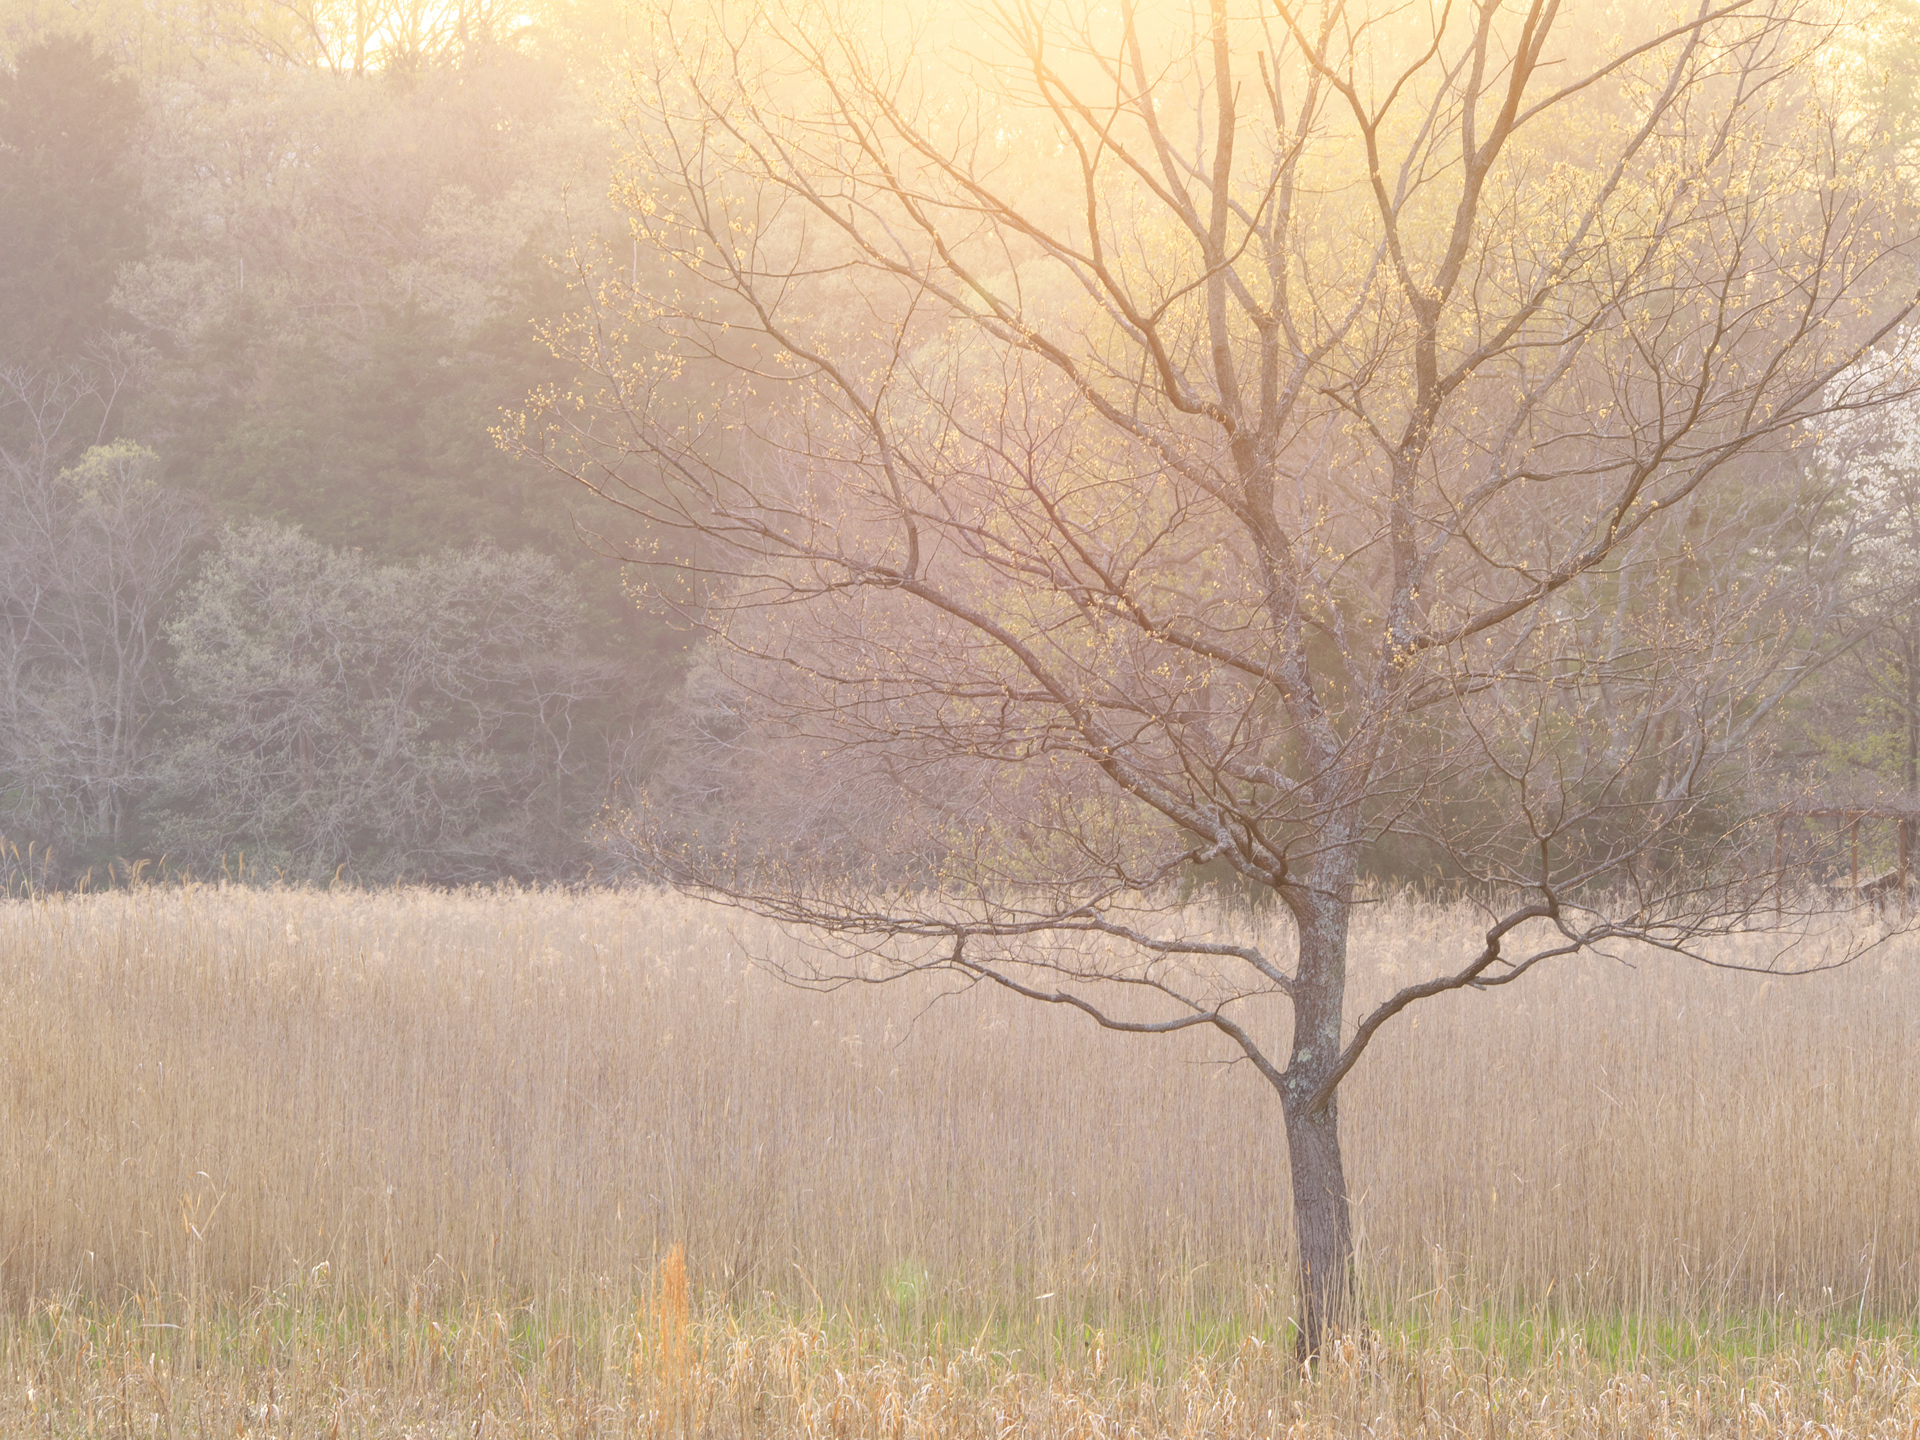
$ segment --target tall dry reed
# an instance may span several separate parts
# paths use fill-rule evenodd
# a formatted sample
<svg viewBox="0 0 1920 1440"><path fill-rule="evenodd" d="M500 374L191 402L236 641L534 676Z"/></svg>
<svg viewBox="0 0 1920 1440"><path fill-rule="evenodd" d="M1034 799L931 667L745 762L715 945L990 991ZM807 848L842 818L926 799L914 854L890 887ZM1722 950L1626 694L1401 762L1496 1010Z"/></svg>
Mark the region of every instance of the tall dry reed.
<svg viewBox="0 0 1920 1440"><path fill-rule="evenodd" d="M741 1312L767 1303L880 1319L900 1332L965 1324L1280 1329L1290 1309L1286 1162L1277 1102L1256 1075L1202 1035L1154 1040L1101 1033L1075 1015L933 983L801 993L748 963L793 941L729 912L656 893L334 893L172 888L0 904L0 1290L17 1309L38 1295L171 1296L225 1306L298 1287L414 1315L473 1297L619 1292L642 1307L678 1246L697 1292ZM1436 1000L1389 1027L1342 1094L1365 1275L1373 1294L1436 1325L1473 1310L1888 1316L1920 1299L1920 952L1904 939L1828 976L1766 980L1653 957L1572 960L1506 991ZM1469 912L1397 900L1372 909L1356 931L1357 1001L1474 946Z"/></svg>

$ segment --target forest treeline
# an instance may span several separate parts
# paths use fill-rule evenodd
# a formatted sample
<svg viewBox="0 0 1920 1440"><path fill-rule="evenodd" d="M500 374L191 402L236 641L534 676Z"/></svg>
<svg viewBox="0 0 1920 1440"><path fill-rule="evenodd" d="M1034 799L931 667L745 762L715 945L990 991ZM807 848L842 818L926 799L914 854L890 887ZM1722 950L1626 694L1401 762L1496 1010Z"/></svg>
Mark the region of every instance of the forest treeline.
<svg viewBox="0 0 1920 1440"><path fill-rule="evenodd" d="M212 5L190 17L119 0L55 9L0 5L0 830L5 878L58 885L122 876L142 861L179 873L441 882L580 879L618 865L621 846L593 839L649 779L684 807L807 830L858 858L862 802L814 782L795 792L779 747L739 748L726 684L700 663L696 633L636 599L639 576L599 552L646 553L649 537L517 451L511 415L575 382L544 336L574 308L576 283L655 285L608 194L623 142L603 96L624 44L618 11L454 3ZM1788 492L1834 496L1834 512L1807 515L1803 549L1831 574L1820 659L1767 728L1756 784L1913 793L1920 773L1920 414L1897 410L1797 449L1803 467L1858 470L1858 483ZM1870 124L1910 151L1920 127L1920 22L1909 4L1858 48ZM1742 545L1744 516L1700 512L1689 546ZM1415 875L1421 854L1382 851L1377 869ZM1684 565L1668 603L1686 602Z"/></svg>
<svg viewBox="0 0 1920 1440"><path fill-rule="evenodd" d="M502 410L565 378L537 333L565 305L566 281L548 258L605 237L609 129L566 49L578 32L489 33L476 12L405 38L391 15L364 7L383 47L330 54L341 32L322 16L264 12L191 37L111 11L78 30L11 14L0 107L0 824L14 872L53 885L103 879L143 859L177 872L384 880L568 879L591 873L588 829L634 785L657 699L674 685L682 638L635 607L620 573L583 544L581 503L495 443Z"/></svg>

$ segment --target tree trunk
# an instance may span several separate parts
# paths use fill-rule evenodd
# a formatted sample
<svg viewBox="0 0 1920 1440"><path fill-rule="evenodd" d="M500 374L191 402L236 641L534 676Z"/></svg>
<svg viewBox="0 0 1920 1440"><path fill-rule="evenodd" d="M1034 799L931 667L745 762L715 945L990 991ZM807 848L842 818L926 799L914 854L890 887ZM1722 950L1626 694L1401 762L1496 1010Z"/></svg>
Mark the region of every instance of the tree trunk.
<svg viewBox="0 0 1920 1440"><path fill-rule="evenodd" d="M1310 1111L1307 1097L1284 1099L1294 1212L1300 1264L1301 1326L1296 1352L1303 1362L1319 1358L1326 1340L1347 1329L1353 1320L1353 1245L1349 1201L1338 1129L1337 1100L1316 1112Z"/></svg>
<svg viewBox="0 0 1920 1440"><path fill-rule="evenodd" d="M1339 1135L1337 1094L1316 1108L1315 1095L1338 1063L1342 1038L1351 877L1333 884L1313 887L1306 896L1290 897L1301 937L1294 1001L1294 1046L1280 1085L1287 1134L1301 1285L1301 1328L1297 1352L1302 1361L1317 1359L1326 1341L1346 1329L1353 1319L1353 1245L1349 1199Z"/></svg>

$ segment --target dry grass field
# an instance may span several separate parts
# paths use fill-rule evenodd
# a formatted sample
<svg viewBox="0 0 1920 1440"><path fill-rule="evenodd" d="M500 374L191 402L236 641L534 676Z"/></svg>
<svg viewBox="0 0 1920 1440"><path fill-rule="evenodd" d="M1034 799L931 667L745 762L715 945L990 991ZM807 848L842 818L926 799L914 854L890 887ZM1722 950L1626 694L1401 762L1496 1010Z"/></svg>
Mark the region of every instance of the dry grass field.
<svg viewBox="0 0 1920 1440"><path fill-rule="evenodd" d="M1920 946L1901 938L1831 975L1767 979L1649 957L1583 958L1503 992L1438 1000L1385 1032L1342 1095L1372 1332L1307 1378L1290 1365L1286 1157L1272 1095L1205 1040L1120 1037L999 996L894 986L812 994L781 985L747 960L796 942L738 916L668 896L153 890L0 904L0 1434L775 1434L891 1436L1353 1434L1915 1434L1920 1418L1914 1313L1920 1306ZM1358 1002L1471 943L1470 913L1395 900L1371 909L1358 937Z"/></svg>

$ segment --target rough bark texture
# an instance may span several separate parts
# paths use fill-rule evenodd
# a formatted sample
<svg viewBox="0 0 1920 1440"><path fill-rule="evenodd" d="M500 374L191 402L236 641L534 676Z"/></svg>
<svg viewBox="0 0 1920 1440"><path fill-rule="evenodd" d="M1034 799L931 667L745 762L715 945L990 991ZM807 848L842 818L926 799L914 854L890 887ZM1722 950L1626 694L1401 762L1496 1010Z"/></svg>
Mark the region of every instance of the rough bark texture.
<svg viewBox="0 0 1920 1440"><path fill-rule="evenodd" d="M1305 1097L1283 1095L1301 1276L1301 1326L1296 1352L1304 1361L1318 1357L1326 1341L1346 1329L1353 1319L1353 1246L1349 1201L1339 1134L1337 1099L1314 1111Z"/></svg>
<svg viewBox="0 0 1920 1440"><path fill-rule="evenodd" d="M1341 1057L1351 878L1342 875L1333 886L1315 886L1292 900L1301 938L1293 1047L1279 1086L1286 1126L1300 1270L1301 1318L1298 1352L1303 1361L1319 1356L1327 1339L1347 1327L1352 1317L1354 1259L1349 1199L1339 1134L1337 1094L1316 1106L1316 1095Z"/></svg>

